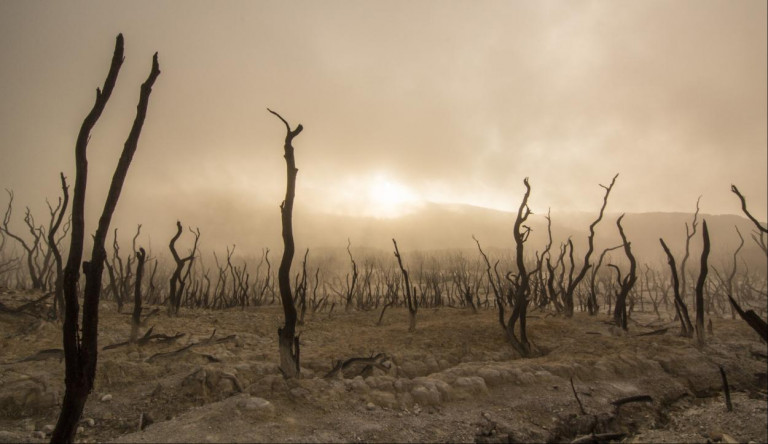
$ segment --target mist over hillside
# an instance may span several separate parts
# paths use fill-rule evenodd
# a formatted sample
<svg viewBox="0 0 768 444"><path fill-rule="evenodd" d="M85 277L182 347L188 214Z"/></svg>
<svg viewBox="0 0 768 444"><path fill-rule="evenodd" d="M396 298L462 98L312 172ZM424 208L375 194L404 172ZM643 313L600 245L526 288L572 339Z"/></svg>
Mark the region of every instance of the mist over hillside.
<svg viewBox="0 0 768 444"><path fill-rule="evenodd" d="M513 249L512 229L515 218L515 213L468 205L428 203L399 218L354 217L312 212L298 205L294 215L294 229L298 252L311 248L310 257L329 252L344 252L348 238L356 255L371 249L389 253L392 247L391 239L396 238L401 249L408 251L460 250L473 255L476 251L473 234L486 249ZM279 206L255 205L251 207L231 204L223 200L213 200L199 206L174 208L172 204L151 209L144 213L142 237L149 236L154 252L167 253L167 243L175 232L175 222L157 214L176 214L185 226L199 227L202 233L201 242L202 251L221 251L236 244L239 256L260 256L263 248L270 248L274 254L282 251ZM648 212L650 213L626 213L623 224L634 253L641 262L656 265L667 263L658 240L662 237L680 261L685 243L685 224L691 225L693 213ZM735 226L742 232L745 243L738 257L752 270L765 272L766 258L750 237L755 227L743 216L699 214L699 231L691 241L691 263L698 263L702 242L700 221L707 220L711 241L710 264L719 269L730 268L733 251L740 245ZM552 212L553 255L557 255L561 243L571 238L575 248L575 260L581 263L587 244L588 227L597 216L597 209L593 212ZM607 212L596 228L595 252L621 244L616 222L619 213ZM530 255L545 248L548 238L545 214L536 213L530 216L526 224L533 229L525 248ZM128 242L135 232L135 227L121 225L120 242ZM187 234L179 242L183 249L191 236ZM617 253L613 256L622 259L623 253Z"/></svg>

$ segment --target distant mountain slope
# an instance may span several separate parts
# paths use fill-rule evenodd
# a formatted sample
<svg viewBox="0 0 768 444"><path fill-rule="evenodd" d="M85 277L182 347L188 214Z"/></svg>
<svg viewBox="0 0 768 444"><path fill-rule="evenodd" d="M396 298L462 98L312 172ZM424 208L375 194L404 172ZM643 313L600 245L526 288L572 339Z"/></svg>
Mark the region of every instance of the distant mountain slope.
<svg viewBox="0 0 768 444"><path fill-rule="evenodd" d="M298 251L304 248L344 249L349 238L355 248L367 247L389 251L394 236L403 250L433 250L456 249L471 251L477 249L471 237L476 236L485 248L514 248L512 233L515 213L467 205L425 204L413 213L393 220L306 212L299 206L294 213L294 228ZM203 248L223 249L225 245L237 244L239 253L259 254L262 246L281 252L280 216L278 206L251 208L227 206L225 202L212 202L195 208L179 209L184 224L201 227ZM678 259L682 257L685 241L685 224L692 221L693 213L627 213L623 224L635 254L642 261L659 262L665 260L659 242L662 236ZM752 269L766 269L766 258L751 238L753 224L742 216L701 214L698 220L707 219L712 246L711 263L720 269L726 262L730 268L730 258L739 241L734 227L738 227L746 241L740 255ZM593 213L552 213L553 248L557 251L561 243L572 237L576 251L575 256L579 262L585 253L588 228L597 215L597 210ZM621 242L615 222L619 213L607 213L596 229L596 252ZM543 250L547 240L547 227L544 214L532 214L527 223L533 229L527 247L530 254ZM698 263L701 246L701 225L691 243L691 263ZM174 222L162 223L168 233L152 234L155 243L165 244L174 231Z"/></svg>

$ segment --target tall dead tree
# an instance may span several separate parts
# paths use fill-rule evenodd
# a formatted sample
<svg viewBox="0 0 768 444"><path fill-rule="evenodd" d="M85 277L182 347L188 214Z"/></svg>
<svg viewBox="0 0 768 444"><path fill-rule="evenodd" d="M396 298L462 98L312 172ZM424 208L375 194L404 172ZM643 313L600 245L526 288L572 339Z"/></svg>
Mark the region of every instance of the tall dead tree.
<svg viewBox="0 0 768 444"><path fill-rule="evenodd" d="M112 92L123 60L123 37L121 33L117 38L110 69L102 89L97 89L95 103L82 124L75 147L76 173L72 206L72 232L68 258L64 273L63 289L66 307L63 325L63 344L65 356L65 392L60 415L51 437L51 442L72 442L80 418L88 396L92 389L96 371L97 357L98 313L101 281L106 255L104 244L115 208L141 133L153 84L160 73L157 54L153 56L152 68L148 78L141 86L139 102L135 119L115 170L93 242L91 260L83 263L85 282L83 305L82 332L79 327L79 309L77 289L83 252L83 245L85 224L84 217L85 194L87 181L87 163L86 150L92 129L101 115Z"/></svg>
<svg viewBox="0 0 768 444"><path fill-rule="evenodd" d="M609 186L599 185L606 190L602 205L597 219L589 226L588 247L581 270L569 283L565 291L564 300L565 316L572 317L574 310L574 304L573 297L576 288L586 275L587 271L591 267L590 258L594 250L594 242L595 228L602 219L607 204L608 198L618 176L617 173L613 178ZM574 249L571 244L571 255Z"/></svg>
<svg viewBox="0 0 768 444"><path fill-rule="evenodd" d="M418 303L415 297L412 293L412 289L409 274L405 268L395 239L392 239L394 245L395 253L394 253L403 277L404 295L409 313L409 332L414 332L416 328L416 317L418 309Z"/></svg>
<svg viewBox="0 0 768 444"><path fill-rule="evenodd" d="M531 347L527 338L526 325L527 308L529 301L528 297L530 292L530 276L538 272L538 269L527 272L524 261L524 245L530 233L530 228L524 225L531 212L527 204L531 190L527 177L523 182L526 190L513 227L513 236L516 248L515 259L518 273L513 276L510 272L506 276L512 286L507 300L513 312L504 324L504 304L498 304L499 319L510 342L522 357L529 357L532 353ZM519 322L519 340L515 332L515 327Z"/></svg>
<svg viewBox="0 0 768 444"><path fill-rule="evenodd" d="M56 276L54 286L54 290L55 294L54 299L55 303L54 314L55 318L61 318L64 314L63 272L63 262L61 254L58 248L58 242L55 235L61 225L65 213L68 206L69 198L68 186L64 174L60 172L61 186L62 186L63 200L61 200L61 207L55 220L48 232L48 244L51 251L54 256L56 268Z"/></svg>
<svg viewBox="0 0 768 444"><path fill-rule="evenodd" d="M199 227L195 232L190 227L190 231L194 236L194 241L192 250L188 256L181 258L176 250L175 245L182 233L182 226L180 221L177 221L177 231L169 243L169 247L176 266L169 282L168 312L169 316L173 316L178 315L184 289L186 285L186 277L189 273L185 274L182 278L182 273L186 265L188 273L191 267L195 256L200 235Z"/></svg>
<svg viewBox="0 0 768 444"><path fill-rule="evenodd" d="M281 212L282 234L284 249L278 272L278 284L284 312L284 326L278 330L280 361L280 368L285 378L298 378L300 371L300 348L299 339L295 332L297 320L297 311L293 300L290 279L290 272L295 250L292 223L293 206L294 202L296 181L298 170L295 165L294 149L292 145L293 139L302 132L303 127L300 123L293 131L288 122L279 114L268 108L268 111L280 119L286 127L286 133L284 145L284 155L287 171L286 195L280 206Z"/></svg>
<svg viewBox="0 0 768 444"><path fill-rule="evenodd" d="M134 251L137 261L136 277L134 289L134 306L131 321L131 332L129 341L132 343L136 341L138 336L138 330L140 325L142 308L142 299L141 288L146 258L146 252L141 246L137 252L134 246Z"/></svg>
<svg viewBox="0 0 768 444"><path fill-rule="evenodd" d="M702 220L702 225L703 247L701 258L701 265L699 277L695 288L696 306L696 321L695 328L698 345L703 345L705 337L704 326L704 287L708 271L708 257L710 250L710 240L706 220Z"/></svg>
<svg viewBox="0 0 768 444"><path fill-rule="evenodd" d="M659 238L660 242L667 256L672 276L672 283L674 294L675 305L677 316L680 320L681 324L681 335L687 337L692 337L693 333L693 327L688 312L687 306L681 296L680 289L680 284L674 257L662 238Z"/></svg>
<svg viewBox="0 0 768 444"><path fill-rule="evenodd" d="M630 269L627 275L622 279L619 271L619 292L617 296L614 314L614 322L624 330L627 330L627 315L626 300L629 293L633 287L637 279L636 268L636 261L631 249L631 244L627 239L621 224L624 214L617 219L617 226L622 240L625 253L630 263ZM618 267L615 267L618 273Z"/></svg>
<svg viewBox="0 0 768 444"><path fill-rule="evenodd" d="M701 196L698 196L696 204L696 208L690 229L687 223L685 224L686 232L685 252L680 265L680 292L682 300L685 301L688 287L686 283L687 279L686 266L690 253L690 242L697 232L698 224L698 217L700 209L700 204Z"/></svg>

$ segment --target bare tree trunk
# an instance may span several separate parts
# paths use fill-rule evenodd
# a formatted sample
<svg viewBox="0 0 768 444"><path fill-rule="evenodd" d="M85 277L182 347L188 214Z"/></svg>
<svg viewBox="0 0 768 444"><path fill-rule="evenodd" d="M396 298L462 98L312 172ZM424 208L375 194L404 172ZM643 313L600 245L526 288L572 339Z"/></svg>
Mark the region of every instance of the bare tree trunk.
<svg viewBox="0 0 768 444"><path fill-rule="evenodd" d="M662 238L659 238L660 242L667 256L672 275L672 283L673 287L676 311L681 323L681 335L688 337L693 336L693 327L690 320L687 307L684 301L681 297L680 290L680 286L674 257Z"/></svg>
<svg viewBox="0 0 768 444"><path fill-rule="evenodd" d="M703 345L705 340L704 323L704 299L703 294L704 290L704 286L708 272L708 265L707 263L710 250L710 240L706 220L702 221L703 248L701 258L701 268L695 291L696 291L696 325L695 327L698 345Z"/></svg>
<svg viewBox="0 0 768 444"><path fill-rule="evenodd" d="M54 289L55 293L54 300L58 309L54 313L57 318L63 318L64 314L63 272L63 262L62 257L57 245L55 234L58 230L60 226L67 208L69 200L68 186L64 174L60 172L60 177L62 186L63 198L63 202L55 222L52 226L48 233L48 241L49 247L53 254L55 259L56 269L56 277Z"/></svg>
<svg viewBox="0 0 768 444"><path fill-rule="evenodd" d="M141 285L143 276L145 260L146 260L146 251L141 247L136 253L137 263L136 278L134 292L134 308L132 314L131 330L129 342L133 343L136 341L140 324L140 318L142 310L142 304Z"/></svg>
<svg viewBox="0 0 768 444"><path fill-rule="evenodd" d="M292 144L293 139L302 132L303 127L300 123L293 131L285 119L277 113L269 109L267 110L280 119L286 127L286 134L284 146L284 156L286 163L287 173L286 196L280 207L281 211L282 233L284 249L278 272L278 284L284 312L284 326L278 329L280 361L280 368L286 378L298 378L300 371L300 351L299 338L294 334L297 321L297 312L293 300L290 282L290 271L295 249L292 225L292 216L295 193L295 187L298 170L295 165L294 148Z"/></svg>
<svg viewBox="0 0 768 444"><path fill-rule="evenodd" d="M634 256L631 251L631 244L627 239L621 224L624 214L617 219L617 226L623 242L624 251L628 258L630 263L630 270L623 280L619 277L620 290L617 297L614 314L614 320L616 324L626 331L627 329L627 319L626 298L635 283L637 278L636 273L636 261Z"/></svg>
<svg viewBox="0 0 768 444"><path fill-rule="evenodd" d="M97 359L98 309L101 286L101 279L106 255L104 244L115 208L131 161L136 149L145 117L152 86L160 72L156 53L153 58L152 70L147 80L142 86L135 120L115 170L95 236L91 261L83 263L86 279L83 307L83 317L82 336L78 338L79 308L77 294L77 285L80 274L79 269L83 251L85 190L87 182L87 165L86 150L91 130L100 116L113 90L123 59L123 38L121 33L117 38L111 65L103 90L97 90L96 101L91 111L84 121L77 139L75 152L76 162L76 176L73 200L71 245L65 270L63 286L66 308L63 330L66 374L65 381L65 393L61 412L51 437L51 442L72 442L78 421L81 416L88 395L92 389L95 376Z"/></svg>
<svg viewBox="0 0 768 444"><path fill-rule="evenodd" d="M392 238L395 250L395 257L396 257L402 274L404 279L404 285L406 302L409 313L409 333L416 331L416 317L418 309L418 304L416 299L412 292L409 275L408 271L404 268L397 244L394 238L393 240Z"/></svg>
<svg viewBox="0 0 768 444"><path fill-rule="evenodd" d="M607 203L609 195L619 174L616 174L612 180L609 186L599 185L606 190L598 217L589 227L590 233L588 237L588 249L585 255L581 270L573 280L570 279L564 295L565 315L570 318L573 314L574 308L573 298L574 292L576 288L586 275L587 270L592 266L589 261L594 249L594 243L595 227L602 219ZM573 254L573 247L571 243L571 254Z"/></svg>

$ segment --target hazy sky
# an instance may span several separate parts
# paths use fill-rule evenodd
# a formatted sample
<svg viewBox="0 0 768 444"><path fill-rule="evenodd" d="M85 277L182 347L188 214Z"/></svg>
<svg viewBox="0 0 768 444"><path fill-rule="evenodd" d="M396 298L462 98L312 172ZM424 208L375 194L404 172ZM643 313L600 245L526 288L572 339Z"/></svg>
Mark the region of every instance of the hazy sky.
<svg viewBox="0 0 768 444"><path fill-rule="evenodd" d="M767 219L766 1L401 1L149 1L71 2L1 0L0 13L0 186L15 189L18 215L26 204L43 211L43 198L57 196L59 170L74 180L74 144L79 127L107 73L116 34L125 34L126 57L113 97L96 127L88 151L90 170L88 213L97 214L135 112L139 87L149 73L152 54L158 50L162 74L155 83L144 131L116 214L131 224L162 215L169 226L193 207L225 215L233 207L276 210L284 192L283 125L266 111L267 105L306 130L294 141L299 171L297 206L334 213L391 216L420 201L459 202L510 210L520 204L523 177L531 177L533 210L597 210L603 194L600 184L621 173L610 204L613 211L693 211L697 196L702 195L702 212L740 214L737 198L730 193L730 183L737 183L760 220Z"/></svg>

